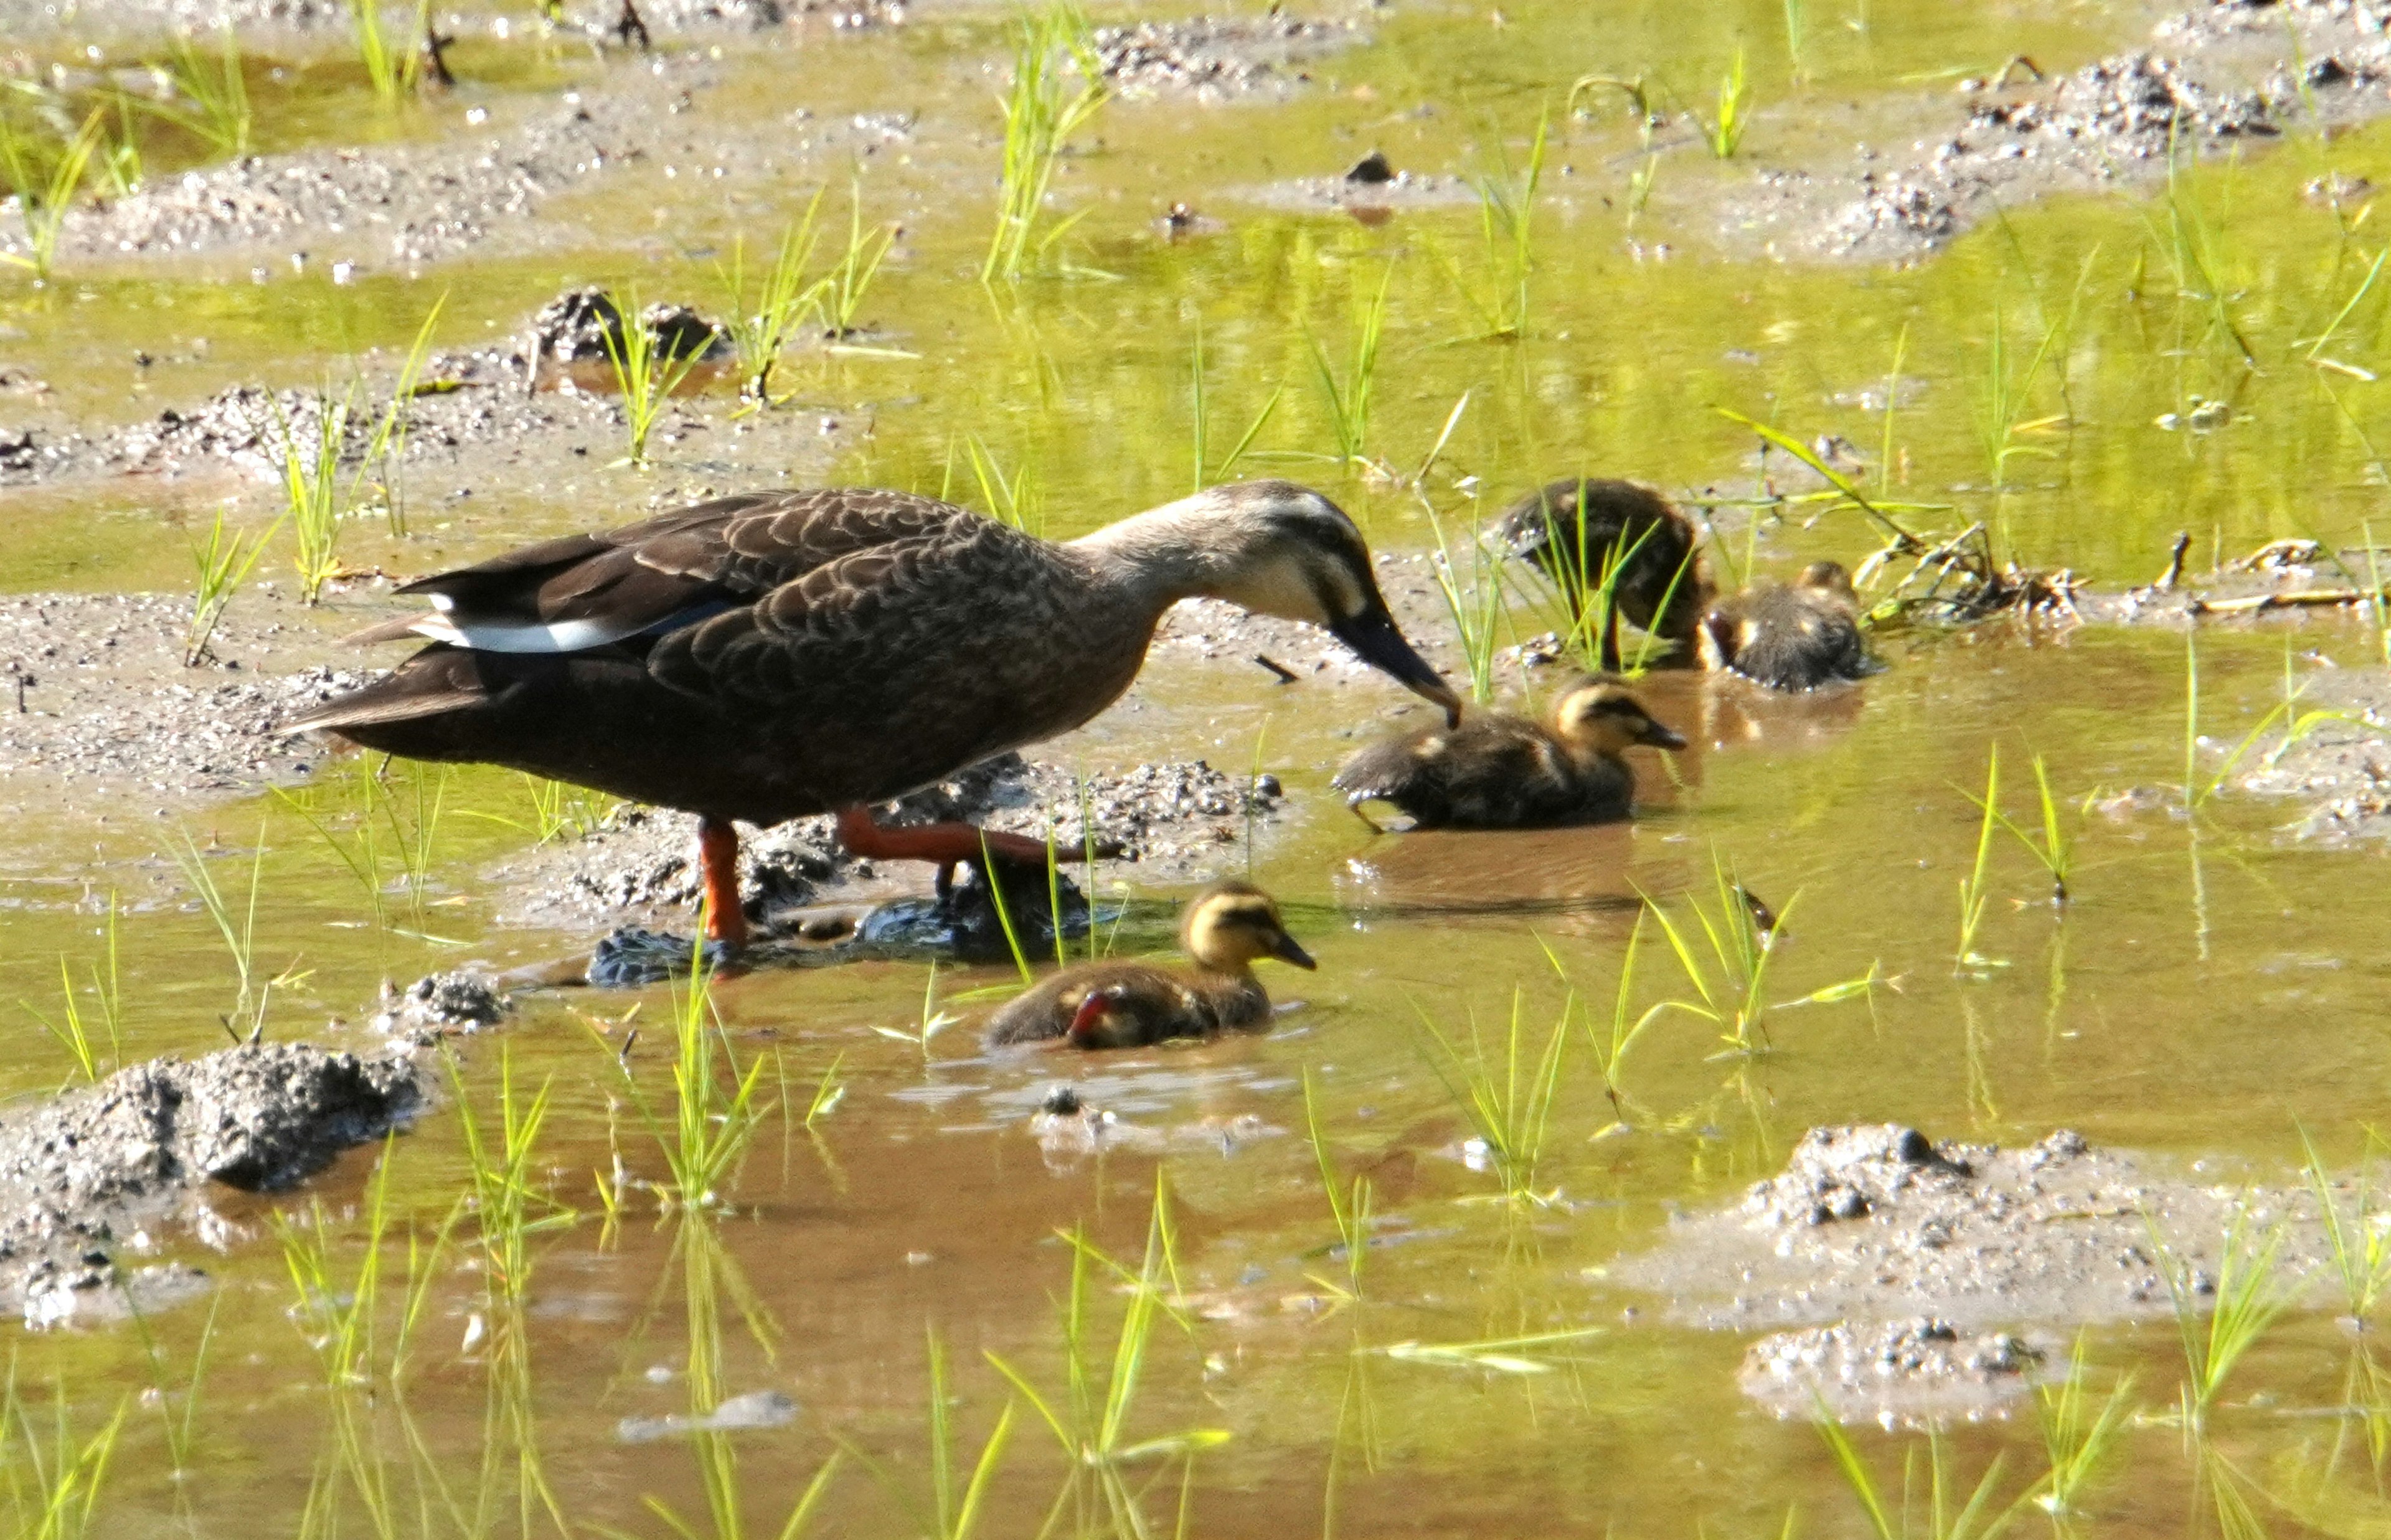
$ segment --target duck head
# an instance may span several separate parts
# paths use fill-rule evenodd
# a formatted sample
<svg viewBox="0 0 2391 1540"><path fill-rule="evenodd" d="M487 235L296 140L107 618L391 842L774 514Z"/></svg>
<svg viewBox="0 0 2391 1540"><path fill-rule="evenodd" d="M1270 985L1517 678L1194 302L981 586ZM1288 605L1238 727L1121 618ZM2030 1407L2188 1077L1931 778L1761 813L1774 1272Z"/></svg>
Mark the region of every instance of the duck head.
<svg viewBox="0 0 2391 1540"><path fill-rule="evenodd" d="M1848 571L1842 563L1831 560L1821 560L1806 565L1793 585L1829 595L1856 605L1857 596Z"/></svg>
<svg viewBox="0 0 2391 1540"><path fill-rule="evenodd" d="M1319 493L1285 481L1260 481L1221 485L1109 526L1073 544L1095 555L1132 566L1165 601L1197 596L1222 599L1257 613L1305 622L1327 630L1361 659L1445 710L1449 725L1459 721L1460 698L1401 635L1376 584L1367 545L1348 514Z"/></svg>
<svg viewBox="0 0 2391 1540"><path fill-rule="evenodd" d="M1317 963L1285 930L1275 903L1262 891L1240 880L1223 880L1205 890L1190 905L1181 927L1182 949L1203 968L1215 972L1243 972L1256 960L1271 956L1310 971Z"/></svg>
<svg viewBox="0 0 2391 1540"><path fill-rule="evenodd" d="M1580 685L1563 695L1554 708L1553 729L1564 742L1602 754L1616 754L1628 746L1642 745L1674 750L1687 747L1686 738L1653 719L1629 691L1615 684L1596 682Z"/></svg>

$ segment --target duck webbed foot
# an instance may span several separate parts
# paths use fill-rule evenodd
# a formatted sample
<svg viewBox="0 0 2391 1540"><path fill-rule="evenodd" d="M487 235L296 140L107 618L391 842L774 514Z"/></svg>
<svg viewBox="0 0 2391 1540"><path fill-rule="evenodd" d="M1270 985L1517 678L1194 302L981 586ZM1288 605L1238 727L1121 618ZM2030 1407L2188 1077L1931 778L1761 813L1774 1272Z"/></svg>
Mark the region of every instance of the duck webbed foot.
<svg viewBox="0 0 2391 1540"><path fill-rule="evenodd" d="M837 816L837 835L849 855L860 858L930 861L943 867L991 858L1006 865L1043 868L1051 856L1056 862L1083 861L1091 852L1080 844L1054 843L1019 834L989 830L961 821L891 827L875 822L869 809L859 805L841 810ZM1106 842L1099 841L1092 853L1099 857L1116 853Z"/></svg>

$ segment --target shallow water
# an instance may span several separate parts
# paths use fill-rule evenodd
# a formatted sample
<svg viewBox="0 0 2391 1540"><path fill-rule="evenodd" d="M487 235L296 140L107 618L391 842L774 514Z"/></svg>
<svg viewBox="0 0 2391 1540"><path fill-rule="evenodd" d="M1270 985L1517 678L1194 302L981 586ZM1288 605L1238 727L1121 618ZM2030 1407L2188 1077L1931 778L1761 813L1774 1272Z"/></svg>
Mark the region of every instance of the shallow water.
<svg viewBox="0 0 2391 1540"><path fill-rule="evenodd" d="M1093 767L1183 757L1279 775L1291 796L1230 860L1285 900L1317 975L1270 977L1297 1004L1268 1038L1110 1058L986 1059L971 1045L1012 970L871 964L723 980L713 996L773 1107L715 1206L691 1218L612 1175L666 1174L642 1104L669 1123L671 993L532 996L503 1033L458 1045L456 1097L387 1154L389 1232L370 1247L375 1151L356 1151L306 1191L211 1200L251 1242L209 1260L213 1303L148 1324L23 1337L12 1470L28 1481L49 1395L88 1438L122 1412L95 1533L775 1534L806 1481L844 1449L816 1532L907 1535L936 1531L925 1331L948 1357L957 1502L988 1432L1012 1406L979 1533L1862 1533L1863 1514L1811 1428L1751 1407L1734 1383L1746 1341L1674 1324L1603 1270L1664 1228L1669 1213L1730 1200L1815 1123L1897 1119L1941 1136L2030 1141L2059 1126L2182 1162L2221 1183L2286 1179L2305 1129L2346 1165L2382 1089L2371 1068L2383 1037L2374 851L2290 847L2284 809L2228 789L2184 815L2186 641L2178 632L1990 629L1893 638L1891 668L1841 697L1757 703L1686 676L1654 675L1647 702L1698 746L1648 765L1648 813L1632 827L1533 835L1374 837L1337 808L1325 782L1355 734L1373 727L1231 660L1157 659L1136 701L1053 751ZM1330 435L1309 336L1346 368L1356 309L1389 294L1368 450L1408 472L1430 452L1457 403L1426 498L1450 531L1571 465L1629 472L1674 490L1712 489L1723 565L1780 570L1829 555L1856 563L1878 544L1851 509L1752 510L1762 488L1816 484L1711 407L1836 435L1868 462L1861 479L1938 529L1983 519L2017 558L2114 585L2155 575L2173 532L2228 557L2273 537L2359 544L2380 509L2379 289L2335 320L2373 260L2301 186L2327 163L2352 175L2383 164L2383 130L2185 172L2172 202L2140 192L2017 209L1932 261L1901 272L1777 261L1733 228L1731 189L1820 145L1901 131L1948 75L2025 53L2060 71L2145 33L2148 17L2097 8L1884 4L1814 17L1798 87L1777 6L1748 5L1686 33L1674 11L1522 6L1402 12L1284 102L1119 101L1066 167L1061 198L1096 210L1064 246L1084 274L989 291L975 276L988 220L999 29L993 16L927 17L900 31L766 42L726 32L702 98L726 124L897 109L922 115L866 160L866 209L903 233L863 342L912 356L799 353L789 409L870 424L836 440L826 477L982 497L970 442L1015 479L1025 517L1073 534L1191 486L1198 328L1215 464L1275 388L1285 394L1243 468L1316 481L1353 510L1381 548L1428 549L1432 522L1410 492L1319 453ZM353 1041L381 980L557 957L592 938L510 925L482 873L533 838L517 777L399 775L438 796L426 887L364 889L288 803L255 798L154 811L147 799L14 796L0 832L1 997L28 1001L0 1084L30 1098L59 1084L66 1060L29 1012L57 999L57 959L97 957L110 892L121 906L127 1059L221 1042L235 985L224 943L167 853L178 830L244 896L262 842L254 955L274 994L269 1030ZM653 166L552 201L571 246L368 274L349 287L246 260L71 271L64 283L0 289L10 357L53 383L45 404L95 430L239 383L343 379L350 354L403 353L430 302L446 294L443 346L465 346L511 328L567 282L634 276L648 296L713 307L708 263L732 234L774 235L786 198L846 168L793 152L787 166L729 145L726 193ZM2374 1363L2321 1307L2289 1316L2238 1370L2201 1450L2155 1418L2173 1409L2181 1354L2166 1322L2095 1331L2095 1383L2130 1372L2151 1418L2096 1492L2086 1522L2116 1532L2230 1524L2217 1492L2245 1494L2266 1523L2353 1533L2378 1524L2384 1394L2347 1378ZM1439 1075L1428 1026L1501 1058L1519 1021L1531 1077L1566 987L1556 959L1606 1030L1648 894L1679 920L1712 898L1714 863L1786 914L1768 993L1782 1002L1859 977L1858 997L1773 1009L1757 1053L1672 1011L1635 1042L1607 1097L1588 1036L1573 1026L1532 1190L1506 1203ZM1365 226L1341 213L1269 212L1244 192L1297 174L1330 174L1374 145L1402 166L1467 171L1496 126L1515 163L1540 103L1586 73L1650 71L1701 104L1739 35L1747 40L1760 113L1744 158L1712 166L1680 129L1664 135L1654 203L1627 229L1622 202L1640 151L1616 108L1556 122L1523 339L1476 340L1454 279L1493 287L1475 208L1462 201ZM237 477L10 491L13 589L172 589L187 580L179 522L230 498L262 527L272 489ZM420 571L542 533L627 517L711 473L699 454L643 474L593 457L572 484L504 484L396 539L352 527L355 565ZM1064 1407L1076 1355L1099 1420L1131 1294L1100 1266L1075 1355L1059 1313L1081 1228L1133 1273L1165 1192L1184 1325L1152 1322L1113 1448L1214 1429L1209 1437L1075 1467L1018 1384ZM372 118L260 87L265 147L461 134L466 104L521 111L607 73L482 43L455 56L469 84L419 117ZM2297 676L2381 656L2355 623L2320 620L2198 643L2202 781ZM527 1175L531 1268L511 1295L463 1212L469 1121L548 1095ZM1966 974L1954 971L1988 751L1997 746L2004 807L2030 810L2036 753L2079 841L2071 903L2014 840L1995 841L1989 906ZM273 1228L328 1235L336 1305L379 1256L376 1336L356 1374L327 1366L325 1302L302 1296ZM1168 1139L1075 1159L1040 1151L1027 1118L1055 1080ZM1347 1275L1304 1117L1309 1075L1335 1158L1375 1194L1362 1300L1336 1299ZM626 1444L625 1420L770 1388L795 1398L787 1425L715 1437ZM1953 1430L1944 1447L1971 1487L1997 1452L2003 1502L2044 1469L2031 1416ZM1131 870L1126 951L1167 946L1175 892ZM1648 920L1637 955L1635 1010L1688 987ZM2260 367L2202 292L2178 293L2175 231L2196 229L2212 286ZM964 1020L924 1051L873 1031L919 1023L926 983ZM1584 1332L1455 1365L1384 1350ZM298 796L337 829L364 773L353 761ZM1225 233L1159 240L1149 222L1178 199L1230 223ZM2193 434L2156 424L2198 396L2231 401L2228 425ZM1910 1436L1859 1434L1882 1480L1926 1456ZM2159 789L2148 812L2083 811L2095 795ZM1336 691L1350 710L1400 707L1391 687Z"/></svg>

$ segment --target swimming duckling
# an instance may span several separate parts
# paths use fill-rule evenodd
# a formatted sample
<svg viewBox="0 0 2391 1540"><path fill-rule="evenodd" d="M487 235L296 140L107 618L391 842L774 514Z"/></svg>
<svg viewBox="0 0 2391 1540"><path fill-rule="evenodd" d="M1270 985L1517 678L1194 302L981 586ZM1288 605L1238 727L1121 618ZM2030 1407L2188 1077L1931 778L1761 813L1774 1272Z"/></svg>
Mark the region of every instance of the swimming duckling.
<svg viewBox="0 0 2391 1540"><path fill-rule="evenodd" d="M1635 776L1620 753L1635 743L1674 750L1686 747L1686 739L1652 719L1634 697L1617 684L1586 681L1566 691L1556 703L1547 725L1499 712L1475 712L1455 728L1427 728L1365 748L1349 760L1332 781L1358 814L1364 802L1386 801L1409 815L1417 828L1506 828L1614 821L1631 815Z"/></svg>
<svg viewBox="0 0 2391 1540"><path fill-rule="evenodd" d="M1698 549L1698 537L1690 520L1651 489L1626 481L1571 477L1557 481L1519 499L1497 517L1495 530L1514 556L1536 565L1559 586L1575 620L1580 607L1597 591L1610 571L1612 603L1603 620L1602 658L1605 667L1619 667L1618 622L1622 618L1656 636L1678 643L1689 653L1696 627L1713 593Z"/></svg>
<svg viewBox="0 0 2391 1540"><path fill-rule="evenodd" d="M1791 584L1757 584L1711 607L1702 619L1698 643L1705 669L1734 672L1774 690L1806 691L1832 682L1860 679L1876 669L1864 648L1858 624L1858 599L1846 570L1838 561L1813 562Z"/></svg>
<svg viewBox="0 0 2391 1540"><path fill-rule="evenodd" d="M990 1019L985 1040L991 1046L1062 1038L1081 1048L1143 1046L1170 1038L1210 1036L1228 1030L1263 1031L1271 1020L1271 1000L1250 968L1255 959L1274 957L1308 970L1317 964L1284 929L1276 905L1265 892L1245 882L1232 879L1212 884L1190 903L1181 927L1181 946L1195 964L1193 971L1177 971L1140 962L1094 962L1064 969L998 1009Z"/></svg>

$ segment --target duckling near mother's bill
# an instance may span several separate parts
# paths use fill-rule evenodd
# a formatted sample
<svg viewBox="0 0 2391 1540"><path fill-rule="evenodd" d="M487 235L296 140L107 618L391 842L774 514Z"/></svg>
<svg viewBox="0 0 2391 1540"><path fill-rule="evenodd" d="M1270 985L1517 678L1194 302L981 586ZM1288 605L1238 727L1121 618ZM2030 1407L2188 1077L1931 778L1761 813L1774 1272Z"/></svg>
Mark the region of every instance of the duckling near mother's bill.
<svg viewBox="0 0 2391 1540"><path fill-rule="evenodd" d="M1536 566L1557 584L1574 621L1609 577L1612 600L1603 618L1601 657L1604 667L1621 667L1618 627L1622 618L1657 637L1677 643L1689 655L1696 627L1714 592L1698 551L1699 538L1690 520L1657 493L1638 483L1618 480L1570 477L1556 481L1515 501L1495 520L1494 531L1513 555Z"/></svg>
<svg viewBox="0 0 2391 1540"><path fill-rule="evenodd" d="M1560 695L1546 725L1499 712L1476 712L1454 728L1428 727L1365 748L1349 759L1332 781L1358 814L1364 802L1386 801L1411 816L1415 828L1511 828L1614 821L1631 816L1635 778L1621 751L1634 744L1682 750L1687 740L1652 718L1632 694L1616 684L1586 680Z"/></svg>
<svg viewBox="0 0 2391 1540"><path fill-rule="evenodd" d="M1251 970L1253 961L1271 956L1309 970L1317 964L1285 930L1275 903L1259 888L1232 879L1210 885L1191 902L1181 925L1181 946L1196 966L1186 972L1138 962L1092 962L1064 969L1002 1007L990 1017L985 1041L991 1046L1060 1039L1084 1049L1141 1046L1173 1038L1206 1037L1226 1031L1264 1031L1273 1014L1269 995Z"/></svg>
<svg viewBox="0 0 2391 1540"><path fill-rule="evenodd" d="M1867 654L1858 623L1858 599L1847 571L1839 562L1814 562L1790 584L1759 584L1712 606L1701 619L1698 645L1704 668L1735 673L1773 690L1808 691L1834 682L1859 680L1878 668Z"/></svg>

